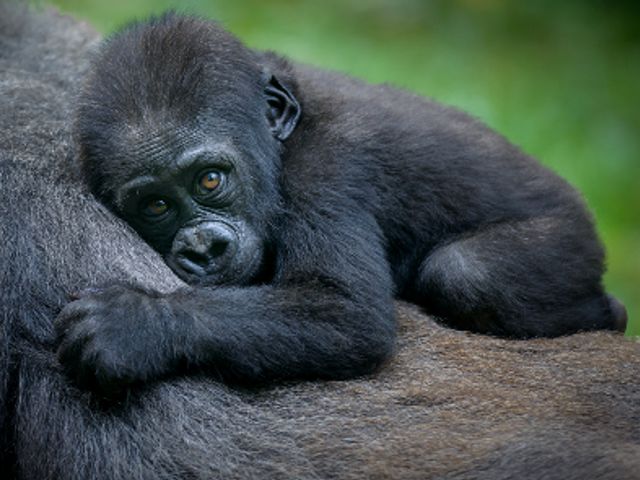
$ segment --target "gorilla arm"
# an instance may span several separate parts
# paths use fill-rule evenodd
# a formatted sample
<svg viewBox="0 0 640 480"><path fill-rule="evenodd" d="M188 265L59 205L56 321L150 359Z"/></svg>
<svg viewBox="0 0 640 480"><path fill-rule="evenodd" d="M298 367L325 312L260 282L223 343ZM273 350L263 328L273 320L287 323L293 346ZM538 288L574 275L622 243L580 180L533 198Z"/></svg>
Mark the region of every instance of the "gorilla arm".
<svg viewBox="0 0 640 480"><path fill-rule="evenodd" d="M57 322L61 339L59 357L69 374L82 385L109 395L117 392L126 385L160 378L185 368L202 370L219 375L225 380L244 383L276 379L305 378L346 378L371 372L389 356L393 348L395 333L389 271L373 220L361 215L348 220L323 221L320 233L316 222L312 233L303 220L288 226L286 234L299 240L281 258L280 272L272 284L247 287L188 288L166 295L159 295L128 287L117 286L87 293L64 309Z"/></svg>

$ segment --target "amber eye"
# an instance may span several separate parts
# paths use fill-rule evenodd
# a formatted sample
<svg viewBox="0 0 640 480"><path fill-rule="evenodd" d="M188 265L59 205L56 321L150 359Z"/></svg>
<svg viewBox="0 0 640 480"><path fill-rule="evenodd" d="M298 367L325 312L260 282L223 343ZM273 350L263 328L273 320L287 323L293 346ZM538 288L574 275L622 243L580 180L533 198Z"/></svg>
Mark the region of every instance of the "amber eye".
<svg viewBox="0 0 640 480"><path fill-rule="evenodd" d="M198 182L198 188L201 193L206 194L211 192L218 188L221 183L222 178L220 172L214 171L213 170L204 173L200 178Z"/></svg>
<svg viewBox="0 0 640 480"><path fill-rule="evenodd" d="M169 209L169 205L167 201L161 198L154 198L149 200L144 203L142 209L143 213L149 216L159 216L165 214Z"/></svg>

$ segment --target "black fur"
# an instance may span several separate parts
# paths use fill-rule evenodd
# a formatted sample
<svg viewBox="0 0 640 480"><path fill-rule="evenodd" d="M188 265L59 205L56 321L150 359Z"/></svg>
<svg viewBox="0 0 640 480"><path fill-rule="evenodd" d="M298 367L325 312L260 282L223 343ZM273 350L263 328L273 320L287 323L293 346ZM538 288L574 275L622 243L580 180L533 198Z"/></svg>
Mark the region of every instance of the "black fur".
<svg viewBox="0 0 640 480"><path fill-rule="evenodd" d="M414 308L398 307L399 336L398 353L387 368L372 378L338 382L304 382L257 391L233 390L207 377L188 376L149 384L116 403L103 403L70 382L57 361L53 321L70 296L89 285L125 283L152 291L168 292L186 287L135 233L96 201L77 172L69 123L87 58L97 46L98 36L86 25L47 9L37 15L0 5L0 267L0 468L2 479L125 480L226 479L230 480L409 479L441 478L463 480L538 479L552 480L635 479L640 468L640 393L636 383L640 364L640 345L604 331L549 340L515 342L441 328Z"/></svg>
<svg viewBox="0 0 640 480"><path fill-rule="evenodd" d="M563 180L467 114L386 86L372 86L341 75L291 63L273 54L249 50L213 22L171 14L129 27L109 40L99 55L81 100L77 130L85 174L94 192L138 231L192 287L170 295L157 295L121 285L87 293L64 309L59 321L61 362L78 381L109 394L119 386L156 379L186 367L204 369L228 380L248 382L293 378L345 378L370 372L390 355L394 342L393 296L413 301L456 327L511 337L555 336L583 330L616 328L616 318L601 284L604 254L580 196ZM212 193L198 186L204 169L223 182Z"/></svg>

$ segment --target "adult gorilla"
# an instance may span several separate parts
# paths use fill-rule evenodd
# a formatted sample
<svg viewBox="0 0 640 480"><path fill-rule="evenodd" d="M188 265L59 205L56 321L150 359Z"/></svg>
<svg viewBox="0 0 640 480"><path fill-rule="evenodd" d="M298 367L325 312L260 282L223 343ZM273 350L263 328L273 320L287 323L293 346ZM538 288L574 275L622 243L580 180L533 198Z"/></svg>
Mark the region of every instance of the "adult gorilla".
<svg viewBox="0 0 640 480"><path fill-rule="evenodd" d="M68 121L79 79L85 72L86 54L97 43L97 36L86 26L49 11L33 17L0 6L0 233L3 243L0 253L0 460L3 478L36 479L211 479L424 478L489 479L512 478L634 478L640 466L638 419L640 400L636 381L640 363L639 346L607 333L584 334L555 340L514 343L443 329L405 306L399 310L400 340L398 357L376 378L345 382L306 383L253 392L235 391L203 377L154 383L116 404L105 404L69 383L56 360L53 321L71 293L88 285L122 281L165 292L182 286L159 257L89 195L74 168Z"/></svg>

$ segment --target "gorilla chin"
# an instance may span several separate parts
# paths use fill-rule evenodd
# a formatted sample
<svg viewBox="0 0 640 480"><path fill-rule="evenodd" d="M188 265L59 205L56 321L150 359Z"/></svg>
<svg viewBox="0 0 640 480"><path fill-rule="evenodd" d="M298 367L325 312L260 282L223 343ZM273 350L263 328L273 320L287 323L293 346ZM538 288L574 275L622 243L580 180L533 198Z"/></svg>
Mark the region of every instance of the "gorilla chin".
<svg viewBox="0 0 640 480"><path fill-rule="evenodd" d="M257 278L262 270L264 249L259 238L252 229L235 227L223 221L205 221L194 225L183 227L175 237L171 251L165 256L165 260L171 269L182 279L189 284L203 286L226 285L247 285Z"/></svg>

